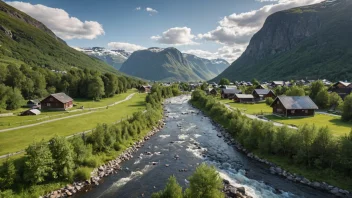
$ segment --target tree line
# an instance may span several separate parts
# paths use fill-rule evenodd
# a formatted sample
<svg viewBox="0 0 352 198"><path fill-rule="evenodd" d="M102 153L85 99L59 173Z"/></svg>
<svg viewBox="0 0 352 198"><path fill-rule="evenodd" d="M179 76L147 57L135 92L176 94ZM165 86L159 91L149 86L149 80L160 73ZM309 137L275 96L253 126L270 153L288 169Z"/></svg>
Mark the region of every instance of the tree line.
<svg viewBox="0 0 352 198"><path fill-rule="evenodd" d="M332 172L342 174L347 177L352 177L352 130L350 134L340 138L335 138L328 127L318 128L313 125L309 125L305 124L297 129L291 129L286 126L282 127L275 127L272 123L253 120L241 114L241 111L230 111L223 105L210 96L206 96L202 91L198 90L192 93L191 103L208 114L213 119L227 128L231 135L249 151L258 151L263 154L285 158L294 164L324 171L328 173Z"/></svg>
<svg viewBox="0 0 352 198"><path fill-rule="evenodd" d="M53 71L46 68L38 67L32 67L25 65L18 66L11 64L7 66L0 66L0 109L14 110L19 108L23 103L24 99L40 99L47 96L49 94L60 92L64 92L72 97L86 98L98 100L104 97L111 97L115 95L142 84L144 82L125 76L117 76L116 74L108 73L103 74L95 70L84 69L84 70L73 68L66 72Z"/></svg>
<svg viewBox="0 0 352 198"><path fill-rule="evenodd" d="M0 195L5 197L28 190L33 198L33 193L37 197L46 193L41 189L36 192L32 192L33 186L40 185L52 182L71 182L75 180L82 181L90 178L90 172L96 167L111 159L115 159L118 152L130 146L131 143L143 137L147 131L157 124L163 115L162 104L163 99L174 96L179 95L178 85L163 87L156 84L151 88L151 93L146 96L146 112L135 112L131 117L117 124L98 124L96 128L89 134L85 134L68 139L64 137L55 136L47 142L43 140L32 144L27 147L25 151L26 153L24 157L16 160L7 159L4 164L0 168Z"/></svg>

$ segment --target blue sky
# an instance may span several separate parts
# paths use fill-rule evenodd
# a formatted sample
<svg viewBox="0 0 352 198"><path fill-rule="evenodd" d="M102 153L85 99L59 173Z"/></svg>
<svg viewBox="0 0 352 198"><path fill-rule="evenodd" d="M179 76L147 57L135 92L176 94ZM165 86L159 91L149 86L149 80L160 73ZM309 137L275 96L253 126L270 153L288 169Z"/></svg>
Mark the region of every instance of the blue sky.
<svg viewBox="0 0 352 198"><path fill-rule="evenodd" d="M297 6L319 2L320 0L196 0L70 0L33 0L15 1L7 0L6 2L44 23L71 46L80 47L88 47L99 46L109 48L125 48L130 51L151 47L164 47L173 46L182 51L195 54L203 57L216 58L224 58L231 61L237 58L245 49L252 35L259 30L268 15L274 12Z"/></svg>

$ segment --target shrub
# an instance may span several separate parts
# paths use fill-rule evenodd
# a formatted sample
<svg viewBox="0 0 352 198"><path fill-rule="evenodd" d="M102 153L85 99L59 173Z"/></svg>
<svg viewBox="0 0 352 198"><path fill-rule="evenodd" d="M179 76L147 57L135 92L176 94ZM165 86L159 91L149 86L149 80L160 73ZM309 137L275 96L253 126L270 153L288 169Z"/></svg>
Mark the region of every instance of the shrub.
<svg viewBox="0 0 352 198"><path fill-rule="evenodd" d="M117 142L115 142L113 146L116 151L120 151L122 149L121 145Z"/></svg>
<svg viewBox="0 0 352 198"><path fill-rule="evenodd" d="M87 180L89 179L91 175L92 169L88 167L80 167L76 169L74 174L74 178L77 180Z"/></svg>
<svg viewBox="0 0 352 198"><path fill-rule="evenodd" d="M274 101L275 100L270 97L268 97L265 99L265 103L270 106Z"/></svg>
<svg viewBox="0 0 352 198"><path fill-rule="evenodd" d="M93 168L94 168L100 165L100 161L99 159L94 157L90 157L90 158L85 159L83 163L83 165Z"/></svg>

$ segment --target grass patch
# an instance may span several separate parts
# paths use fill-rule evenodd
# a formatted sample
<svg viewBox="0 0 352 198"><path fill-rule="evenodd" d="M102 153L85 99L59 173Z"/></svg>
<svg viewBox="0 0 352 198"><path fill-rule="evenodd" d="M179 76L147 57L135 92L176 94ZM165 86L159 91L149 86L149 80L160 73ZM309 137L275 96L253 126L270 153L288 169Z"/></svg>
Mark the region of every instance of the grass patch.
<svg viewBox="0 0 352 198"><path fill-rule="evenodd" d="M250 104L236 103L232 100L226 99L221 99L217 98L217 100L224 104L227 104L231 106L231 107L235 109L239 109L240 111L245 113L254 115L257 114L265 114L272 113L272 108L265 103L265 102Z"/></svg>
<svg viewBox="0 0 352 198"><path fill-rule="evenodd" d="M297 165L291 160L286 157L266 154L262 154L259 152L253 152L260 157L268 160L283 168L291 173L295 173L299 175L303 176L312 181L325 182L331 185L340 187L341 188L351 191L352 189L352 178L346 176L335 172L336 171L328 170L322 170L314 168L315 169L310 169L306 167Z"/></svg>
<svg viewBox="0 0 352 198"><path fill-rule="evenodd" d="M309 117L291 118L280 117L273 115L264 116L270 120L281 123L289 125L300 126L308 123L309 124L313 124L317 127L324 127L328 126L331 131L333 135L337 137L346 135L350 132L352 127L352 123L348 122L344 122L342 121L340 116L334 116L322 114L317 114L313 117Z"/></svg>
<svg viewBox="0 0 352 198"><path fill-rule="evenodd" d="M111 107L89 114L84 115L77 117L61 120L32 127L28 128L21 129L0 133L0 155L2 155L22 150L26 148L30 144L34 142L32 141L48 140L56 134L60 136L66 136L74 134L80 132L92 129L99 123L113 123L121 120L131 116L134 112L141 111L145 110L145 94L135 94L131 99L127 101Z"/></svg>

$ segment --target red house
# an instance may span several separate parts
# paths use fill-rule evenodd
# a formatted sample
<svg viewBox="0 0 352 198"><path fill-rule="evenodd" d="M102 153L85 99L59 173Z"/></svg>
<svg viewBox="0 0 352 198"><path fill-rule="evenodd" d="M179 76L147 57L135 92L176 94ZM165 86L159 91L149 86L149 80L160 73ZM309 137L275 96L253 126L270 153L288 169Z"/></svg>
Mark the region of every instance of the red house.
<svg viewBox="0 0 352 198"><path fill-rule="evenodd" d="M41 109L44 110L66 110L73 107L73 99L64 93L54 93L56 94L52 94L47 97L40 102L41 104Z"/></svg>

